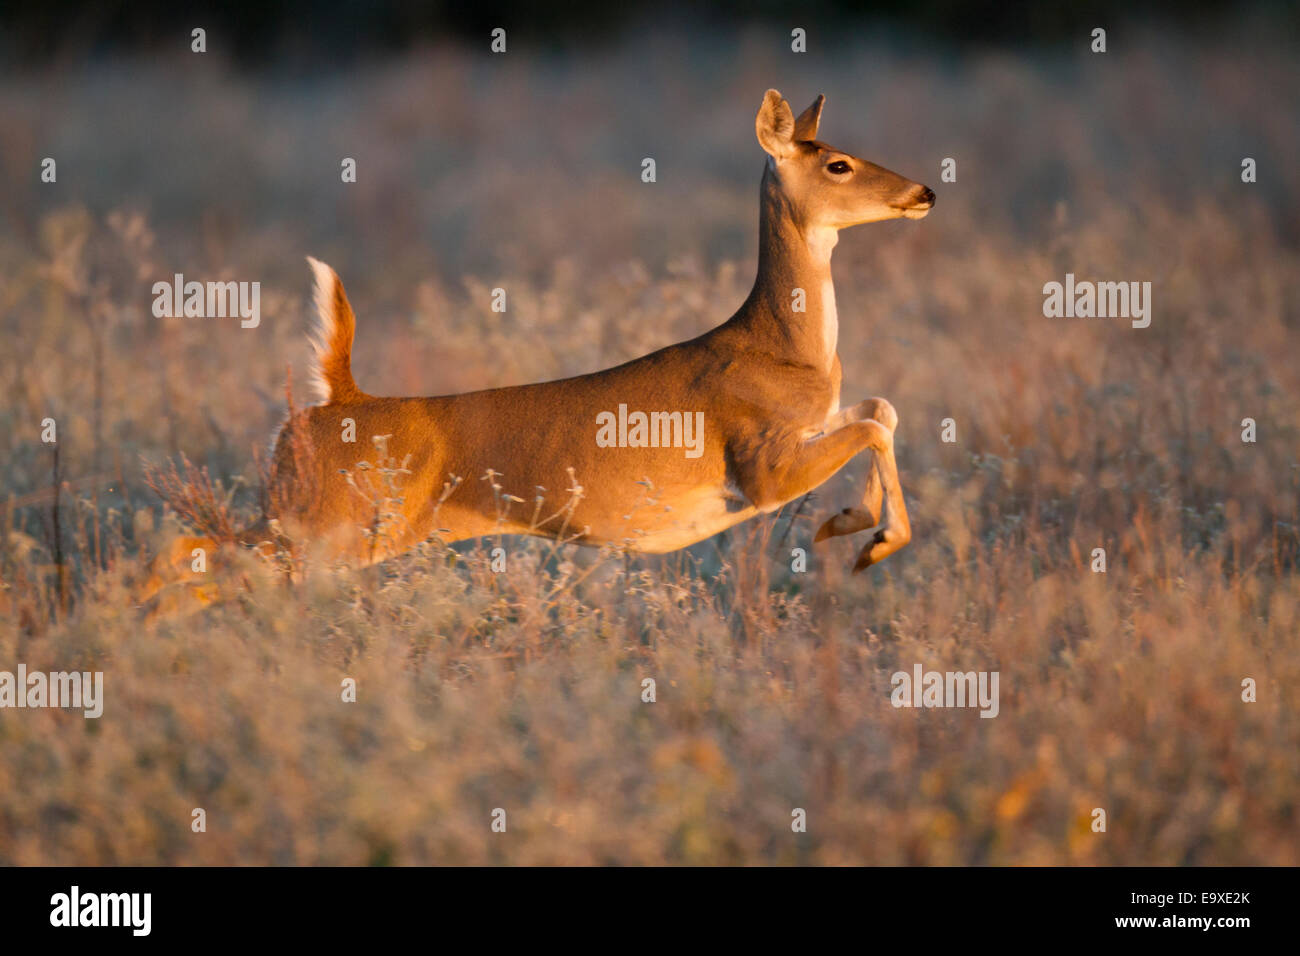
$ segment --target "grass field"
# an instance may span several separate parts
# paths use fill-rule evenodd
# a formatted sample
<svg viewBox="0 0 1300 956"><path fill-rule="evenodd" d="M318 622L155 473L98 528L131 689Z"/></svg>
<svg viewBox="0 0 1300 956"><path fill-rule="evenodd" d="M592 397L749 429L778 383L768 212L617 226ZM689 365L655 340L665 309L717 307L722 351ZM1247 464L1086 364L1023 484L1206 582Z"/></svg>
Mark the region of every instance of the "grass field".
<svg viewBox="0 0 1300 956"><path fill-rule="evenodd" d="M0 864L1300 864L1300 574L1300 123L1300 69L1294 47L1250 25L1206 39L1113 29L1110 48L956 55L897 51L888 38L863 34L799 58L779 35L649 34L590 52L535 52L520 37L505 57L441 46L332 77L235 73L218 52L5 75L0 83L0 334L0 518L0 669L103 671L106 701L101 719L62 710L0 710ZM927 220L866 226L843 234L835 255L845 402L886 395L899 410L898 461L915 533L910 547L859 577L848 573L863 536L811 546L820 519L857 499L865 458L803 503L672 556L646 558L508 538L509 572L490 571L488 548L437 544L362 572L314 568L294 586L250 555L223 583L237 597L194 614L146 616L128 597L144 563L182 528L142 480L142 464L185 454L211 471L244 515L257 504L256 456L284 415L286 370L306 381L310 253L339 270L359 317L355 378L373 394L440 394L589 372L702 332L732 315L753 282L761 160L753 116L769 85L800 107L825 92L821 138L934 187L939 201ZM1000 714L894 708L890 675L918 663L939 671L999 671ZM1153 321L1044 318L1042 285L1065 277L1152 282ZM153 318L152 283L185 277L261 282L261 321ZM340 182L341 158L357 159L357 183ZM490 311L494 287L509 290L509 311ZM1241 182L1242 158L1258 161L1258 183ZM40 441L44 418L57 421L57 447ZM641 182L642 158L656 158L658 182ZM45 156L57 159L57 182L39 181ZM792 571L791 549L808 549L807 572ZM807 811L807 833L791 832L792 809ZM940 181L943 159L956 159L957 182ZM357 702L341 702L343 679L356 680ZM1242 442L1242 419L1256 420L1257 442Z"/></svg>

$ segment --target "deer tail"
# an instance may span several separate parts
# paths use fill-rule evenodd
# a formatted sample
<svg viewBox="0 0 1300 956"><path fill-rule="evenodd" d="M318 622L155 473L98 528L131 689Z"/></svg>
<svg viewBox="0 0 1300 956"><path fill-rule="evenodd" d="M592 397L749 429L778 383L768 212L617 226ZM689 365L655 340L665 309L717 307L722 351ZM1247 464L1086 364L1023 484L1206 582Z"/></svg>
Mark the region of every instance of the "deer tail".
<svg viewBox="0 0 1300 956"><path fill-rule="evenodd" d="M330 266L312 257L307 257L315 278L314 300L317 314L313 344L315 352L315 362L312 372L313 383L323 404L348 404L366 400L370 397L357 387L351 372L351 351L355 333L355 317L347 298L341 280Z"/></svg>

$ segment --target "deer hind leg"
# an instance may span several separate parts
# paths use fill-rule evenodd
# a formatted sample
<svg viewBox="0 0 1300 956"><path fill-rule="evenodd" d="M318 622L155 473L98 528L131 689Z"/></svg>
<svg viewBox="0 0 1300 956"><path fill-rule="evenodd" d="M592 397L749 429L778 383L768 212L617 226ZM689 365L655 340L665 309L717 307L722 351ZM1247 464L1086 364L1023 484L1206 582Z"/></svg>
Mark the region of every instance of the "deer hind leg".
<svg viewBox="0 0 1300 956"><path fill-rule="evenodd" d="M217 541L209 537L190 535L182 535L173 539L146 567L144 577L132 587L132 600L135 605L146 608L150 615L198 609L214 602L218 598L212 575L207 573L208 563L217 553L220 547Z"/></svg>
<svg viewBox="0 0 1300 956"><path fill-rule="evenodd" d="M868 469L863 497L859 506L843 509L825 522L815 536L815 543L830 537L851 534L874 527L880 523L884 501L884 487L882 483L880 458L874 454ZM869 398L840 412L827 422L827 430L831 431L842 427L849 422L870 419L880 422L893 434L898 424L898 416L891 403L882 398Z"/></svg>
<svg viewBox="0 0 1300 956"><path fill-rule="evenodd" d="M144 609L148 618L190 613L230 597L218 582L220 572L230 567L232 556L242 547L252 547L268 558L274 553L275 543L264 540L272 534L264 523L260 522L237 534L233 540L221 540L208 536L184 534L172 539L147 565L141 578L131 588L132 603Z"/></svg>

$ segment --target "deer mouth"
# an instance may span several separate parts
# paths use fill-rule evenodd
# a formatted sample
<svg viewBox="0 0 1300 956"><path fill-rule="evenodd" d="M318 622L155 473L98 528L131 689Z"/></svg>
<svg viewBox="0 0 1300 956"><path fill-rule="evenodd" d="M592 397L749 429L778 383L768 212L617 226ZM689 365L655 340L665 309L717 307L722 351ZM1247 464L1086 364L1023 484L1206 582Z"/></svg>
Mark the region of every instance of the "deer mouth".
<svg viewBox="0 0 1300 956"><path fill-rule="evenodd" d="M899 210L901 217L909 219L923 219L933 207L935 200L935 193L925 186L916 201L904 204L894 204L893 208Z"/></svg>

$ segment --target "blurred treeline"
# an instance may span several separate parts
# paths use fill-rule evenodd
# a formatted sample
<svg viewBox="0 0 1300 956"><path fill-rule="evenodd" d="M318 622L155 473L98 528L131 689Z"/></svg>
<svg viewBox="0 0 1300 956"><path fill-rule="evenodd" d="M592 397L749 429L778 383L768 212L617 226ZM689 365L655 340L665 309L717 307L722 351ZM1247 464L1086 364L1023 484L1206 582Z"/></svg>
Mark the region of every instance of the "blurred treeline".
<svg viewBox="0 0 1300 956"><path fill-rule="evenodd" d="M171 0L74 0L50 4L0 4L0 68L43 66L62 60L73 64L93 56L165 50L199 26L241 67L319 68L455 39L481 41L496 27L504 27L516 42L534 50L564 51L618 39L648 27L730 31L742 26L805 28L813 45L821 37L853 32L882 33L905 47L951 49L1048 46L1085 41L1092 28L1134 23L1209 34L1244 20L1267 20L1276 31L1295 32L1300 26L1300 4L1283 0L1184 0L1142 3L1131 0L1088 0L1076 4L1020 0L983 4L949 0L799 0L721 0L705 3L670 0L568 0L562 3L510 0L487 3L415 0L303 0L176 3Z"/></svg>

